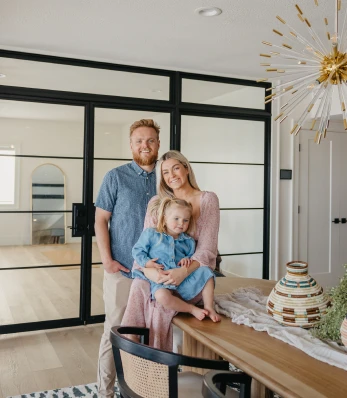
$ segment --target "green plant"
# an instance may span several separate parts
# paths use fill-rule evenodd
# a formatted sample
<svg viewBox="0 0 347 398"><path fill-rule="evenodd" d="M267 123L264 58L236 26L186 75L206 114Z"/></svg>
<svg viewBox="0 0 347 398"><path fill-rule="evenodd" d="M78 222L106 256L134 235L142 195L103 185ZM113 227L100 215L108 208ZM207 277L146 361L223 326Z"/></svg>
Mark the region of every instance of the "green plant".
<svg viewBox="0 0 347 398"><path fill-rule="evenodd" d="M339 285L331 289L328 293L331 300L331 307L328 308L326 316L322 320L319 325L312 330L312 334L316 337L323 339L328 339L337 342L341 340L340 331L341 324L343 320L347 313L347 264L345 264L345 274L341 279Z"/></svg>

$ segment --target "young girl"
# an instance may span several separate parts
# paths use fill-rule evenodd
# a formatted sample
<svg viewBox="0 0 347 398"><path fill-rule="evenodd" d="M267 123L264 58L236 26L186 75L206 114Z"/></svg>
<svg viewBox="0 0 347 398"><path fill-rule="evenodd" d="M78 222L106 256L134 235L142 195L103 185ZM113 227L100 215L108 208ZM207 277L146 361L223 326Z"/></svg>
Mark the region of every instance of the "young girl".
<svg viewBox="0 0 347 398"><path fill-rule="evenodd" d="M166 198L161 202L158 212L158 219L157 228L148 228L143 231L138 241L133 248L132 254L136 262L140 267L153 268L159 263L165 271L179 266L188 268L192 262L191 257L194 253L195 247L195 240L188 235L194 228L192 217L192 206L184 200L172 198ZM201 266L188 276L179 286L155 283L146 278L141 270L133 268L133 277L150 281L152 298L156 300L166 308L179 312L185 312L190 313L200 320L208 316L215 322L220 321L219 315L215 312L213 304L214 294L214 274L208 266ZM186 302L197 296L201 292L205 308L202 309ZM177 291L181 298L172 292Z"/></svg>

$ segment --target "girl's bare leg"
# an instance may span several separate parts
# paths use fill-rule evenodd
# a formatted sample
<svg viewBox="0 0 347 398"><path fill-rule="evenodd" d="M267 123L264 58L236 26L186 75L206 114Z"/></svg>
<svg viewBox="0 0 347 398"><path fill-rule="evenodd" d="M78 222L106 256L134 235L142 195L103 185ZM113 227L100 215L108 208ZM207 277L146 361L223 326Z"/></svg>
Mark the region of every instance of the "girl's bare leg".
<svg viewBox="0 0 347 398"><path fill-rule="evenodd" d="M214 302L214 283L213 278L210 278L206 284L202 291L202 295L204 304L204 309L208 311L208 315L214 323L215 322L219 322L221 319L214 309L213 300Z"/></svg>
<svg viewBox="0 0 347 398"><path fill-rule="evenodd" d="M168 309L173 310L177 312L183 312L190 313L198 319L201 320L205 318L208 314L208 311L205 309L201 309L191 304L189 304L177 297L173 295L169 289L161 288L163 289L158 289L155 293L155 297L157 301L164 307Z"/></svg>

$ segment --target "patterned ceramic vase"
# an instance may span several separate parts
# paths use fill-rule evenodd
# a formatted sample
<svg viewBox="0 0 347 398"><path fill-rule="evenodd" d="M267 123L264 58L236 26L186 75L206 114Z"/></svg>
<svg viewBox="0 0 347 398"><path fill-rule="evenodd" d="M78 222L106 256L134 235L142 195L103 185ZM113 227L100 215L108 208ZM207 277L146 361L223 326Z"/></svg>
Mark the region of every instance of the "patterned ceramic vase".
<svg viewBox="0 0 347 398"><path fill-rule="evenodd" d="M325 314L328 306L330 305L329 299L323 294L323 289L308 273L308 264L301 261L292 261L287 264L287 273L276 285L270 294L267 301L267 311L278 322L283 325L292 326L299 326L305 328L309 328L315 326Z"/></svg>
<svg viewBox="0 0 347 398"><path fill-rule="evenodd" d="M342 323L340 331L341 333L341 339L343 344L347 347L347 314L343 322Z"/></svg>

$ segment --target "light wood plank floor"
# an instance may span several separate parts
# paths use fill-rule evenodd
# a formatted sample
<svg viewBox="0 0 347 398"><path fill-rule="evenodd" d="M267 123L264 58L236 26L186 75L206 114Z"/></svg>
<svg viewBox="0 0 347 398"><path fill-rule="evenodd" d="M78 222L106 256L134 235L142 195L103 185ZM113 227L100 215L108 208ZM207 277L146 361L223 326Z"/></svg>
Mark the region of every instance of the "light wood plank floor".
<svg viewBox="0 0 347 398"><path fill-rule="evenodd" d="M79 313L80 285L80 266L69 267L22 269L7 270L6 268L19 266L40 265L77 264L80 258L80 244L67 244L65 245L8 246L0 247L0 325L77 317ZM103 267L95 264L92 269L92 290L91 315L104 314L103 293ZM94 263L101 259L95 245L93 245Z"/></svg>
<svg viewBox="0 0 347 398"><path fill-rule="evenodd" d="M81 243L68 243L66 244L29 245L23 246L0 246L0 268L21 267L68 264L80 264L81 258ZM92 245L92 262L96 263L100 262L100 255L95 241Z"/></svg>
<svg viewBox="0 0 347 398"><path fill-rule="evenodd" d="M0 336L0 398L10 396L51 389L96 382L98 352L103 326L102 324L92 325L43 331L22 333Z"/></svg>

